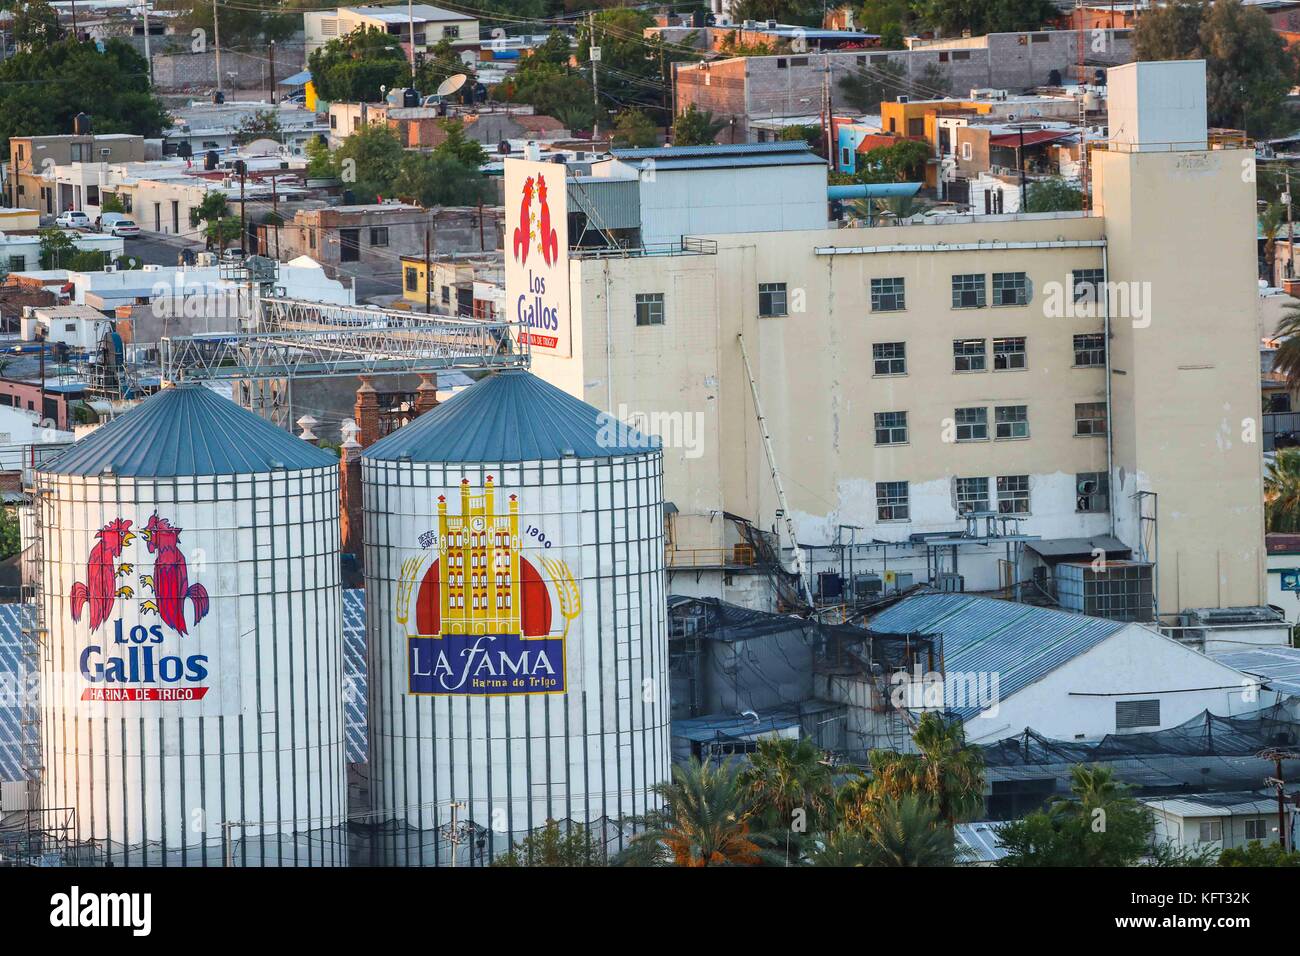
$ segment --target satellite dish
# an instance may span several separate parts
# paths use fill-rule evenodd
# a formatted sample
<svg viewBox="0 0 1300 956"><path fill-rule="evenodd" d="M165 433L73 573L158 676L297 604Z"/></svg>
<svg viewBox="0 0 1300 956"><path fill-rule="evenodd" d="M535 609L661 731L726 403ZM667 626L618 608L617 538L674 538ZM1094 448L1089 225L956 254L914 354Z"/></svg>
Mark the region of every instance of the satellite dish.
<svg viewBox="0 0 1300 956"><path fill-rule="evenodd" d="M466 74L456 74L449 77L440 84L435 92L437 96L444 97L448 96L456 92L464 85L467 80Z"/></svg>

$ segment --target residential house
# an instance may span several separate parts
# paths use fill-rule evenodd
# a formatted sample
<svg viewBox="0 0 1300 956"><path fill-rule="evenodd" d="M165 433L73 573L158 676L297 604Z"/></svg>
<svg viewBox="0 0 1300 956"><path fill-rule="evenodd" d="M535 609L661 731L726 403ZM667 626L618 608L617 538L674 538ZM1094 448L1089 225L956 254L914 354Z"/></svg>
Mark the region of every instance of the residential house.
<svg viewBox="0 0 1300 956"><path fill-rule="evenodd" d="M417 57L444 40L459 48L477 48L480 40L478 20L465 14L422 3L412 5L398 4L383 6L342 7L333 10L307 11L303 13L305 40L304 63L315 50L331 41L361 28L378 30L393 37L396 44L409 51L412 40L411 33L414 28L414 46Z"/></svg>

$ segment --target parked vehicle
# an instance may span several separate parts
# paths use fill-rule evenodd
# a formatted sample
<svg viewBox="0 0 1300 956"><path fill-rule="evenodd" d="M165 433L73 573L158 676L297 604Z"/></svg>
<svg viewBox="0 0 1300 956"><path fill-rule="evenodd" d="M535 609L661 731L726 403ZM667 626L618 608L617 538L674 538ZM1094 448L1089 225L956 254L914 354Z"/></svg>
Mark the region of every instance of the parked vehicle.
<svg viewBox="0 0 1300 956"><path fill-rule="evenodd" d="M138 225L128 216L118 213L106 213L101 216L99 227L101 231L117 237L134 237L139 235L141 231Z"/></svg>
<svg viewBox="0 0 1300 956"><path fill-rule="evenodd" d="M89 217L85 212L78 210L68 210L58 215L55 220L56 226L67 228L76 228L89 229L91 226L91 221Z"/></svg>
<svg viewBox="0 0 1300 956"><path fill-rule="evenodd" d="M222 261L236 261L244 259L244 253L242 247L230 247L223 250L221 254Z"/></svg>
<svg viewBox="0 0 1300 956"><path fill-rule="evenodd" d="M1276 449L1292 448L1300 446L1300 440L1293 431L1283 431L1275 434L1273 444Z"/></svg>

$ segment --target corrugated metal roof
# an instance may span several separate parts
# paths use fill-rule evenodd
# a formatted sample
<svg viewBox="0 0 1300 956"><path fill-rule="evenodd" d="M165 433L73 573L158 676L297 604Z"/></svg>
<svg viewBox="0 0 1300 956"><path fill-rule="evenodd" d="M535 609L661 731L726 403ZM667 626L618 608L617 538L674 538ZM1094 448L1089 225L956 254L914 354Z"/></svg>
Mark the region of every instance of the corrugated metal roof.
<svg viewBox="0 0 1300 956"><path fill-rule="evenodd" d="M363 457L373 460L409 460L429 462L504 462L556 460L566 457L585 459L645 454L659 449L659 439L643 435L614 418L528 372L514 369L495 372L366 449Z"/></svg>
<svg viewBox="0 0 1300 956"><path fill-rule="evenodd" d="M871 630L895 633L941 634L946 673L997 674L999 700L1004 700L1128 626L1126 623L1006 601L963 594L924 594L908 598L867 621ZM979 713L979 706L954 706L951 711L963 721Z"/></svg>
<svg viewBox="0 0 1300 956"><path fill-rule="evenodd" d="M640 226L640 196L638 179L618 179L594 177L578 177L567 179L567 189L571 210L579 210L586 214L594 229L632 229Z"/></svg>
<svg viewBox="0 0 1300 956"><path fill-rule="evenodd" d="M93 431L43 470L54 474L88 476L103 475L108 468L114 476L153 478L181 476L267 473L278 468L293 470L324 467L337 462L335 455L305 442L205 387L189 385L163 389L125 414Z"/></svg>
<svg viewBox="0 0 1300 956"><path fill-rule="evenodd" d="M1212 658L1229 667L1263 678L1269 687L1285 695L1300 696L1300 648L1274 645L1238 649L1210 654Z"/></svg>
<svg viewBox="0 0 1300 956"><path fill-rule="evenodd" d="M673 720L671 724L671 736L702 743L758 737L801 726L800 713L792 711L776 711L751 717L731 714L719 714Z"/></svg>
<svg viewBox="0 0 1300 956"><path fill-rule="evenodd" d="M684 147L640 148L611 151L617 160L633 163L650 160L656 170L668 170L706 168L726 168L756 166L801 165L825 164L824 160L817 156L805 141L780 141L776 142L711 145Z"/></svg>
<svg viewBox="0 0 1300 956"><path fill-rule="evenodd" d="M368 759L368 707L366 645L366 618L365 591L361 589L344 589L343 597L345 740L346 760L350 763L365 763Z"/></svg>
<svg viewBox="0 0 1300 956"><path fill-rule="evenodd" d="M1275 798L1268 798L1256 792L1240 791L1184 795L1168 798L1144 798L1141 802L1155 809L1180 817L1209 817L1271 815L1275 818L1277 813L1277 802Z"/></svg>
<svg viewBox="0 0 1300 956"><path fill-rule="evenodd" d="M25 622L34 617L32 604L0 604L0 781L15 782L25 780L22 752L23 714L20 688L24 685L25 667L24 655L27 639L22 632Z"/></svg>
<svg viewBox="0 0 1300 956"><path fill-rule="evenodd" d="M1009 854L1001 842L999 830L1003 824L982 821L978 822L956 824L953 828L959 852L959 862L970 864L988 864L995 863Z"/></svg>

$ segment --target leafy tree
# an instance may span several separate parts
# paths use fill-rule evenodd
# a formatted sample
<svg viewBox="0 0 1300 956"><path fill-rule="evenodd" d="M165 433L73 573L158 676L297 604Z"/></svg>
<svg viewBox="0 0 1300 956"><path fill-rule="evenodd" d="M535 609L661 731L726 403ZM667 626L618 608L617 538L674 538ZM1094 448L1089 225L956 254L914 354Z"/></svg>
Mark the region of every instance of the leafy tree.
<svg viewBox="0 0 1300 956"><path fill-rule="evenodd" d="M949 826L975 817L983 808L983 758L979 750L966 744L961 721L947 721L935 712L926 712L919 720L912 738L918 752L902 754L893 751L875 750L868 755L872 778L868 792L877 799L885 797L900 798L908 794L915 794L931 800L940 819Z"/></svg>
<svg viewBox="0 0 1300 956"><path fill-rule="evenodd" d="M443 81L454 75L463 74L472 82L474 71L467 66L449 40L444 38L433 47L427 50L422 61L417 67L415 85L424 95L432 95Z"/></svg>
<svg viewBox="0 0 1300 956"><path fill-rule="evenodd" d="M228 242L239 239L241 226L239 218L231 215L227 199L224 194L217 192L207 192L200 204L190 210L190 225L195 228L202 222L208 246L224 250Z"/></svg>
<svg viewBox="0 0 1300 956"><path fill-rule="evenodd" d="M105 193L100 206L101 214L106 213L115 213L124 214L126 211L125 205L119 196L115 193Z"/></svg>
<svg viewBox="0 0 1300 956"><path fill-rule="evenodd" d="M892 28L898 31L900 38L904 31L912 32L917 22L917 17L913 3L908 0L866 0L859 11L857 22L860 28L867 32L882 35L882 46L884 35Z"/></svg>
<svg viewBox="0 0 1300 956"><path fill-rule="evenodd" d="M1219 857L1218 863L1219 867L1300 867L1300 851L1284 850L1279 842L1264 845L1259 841L1250 841L1245 848L1231 848L1223 850Z"/></svg>
<svg viewBox="0 0 1300 956"><path fill-rule="evenodd" d="M308 159L307 174L308 178L324 179L337 177L338 171L334 165L332 154L326 142L322 139L313 138L306 146L306 154Z"/></svg>
<svg viewBox="0 0 1300 956"><path fill-rule="evenodd" d="M752 830L753 802L736 766L730 761L715 766L692 759L689 764L673 766L671 781L658 784L654 790L665 803L662 810L648 816L648 829L635 837L629 852L623 856L623 862L673 865L683 867L756 865L764 859L763 844L771 842Z"/></svg>
<svg viewBox="0 0 1300 956"><path fill-rule="evenodd" d="M822 835L816 847L809 853L808 861L812 866L835 867L855 867L868 865L870 850L867 838L861 828L846 825L842 825Z"/></svg>
<svg viewBox="0 0 1300 956"><path fill-rule="evenodd" d="M731 14L733 21L740 22L747 20L762 21L772 19L784 24L811 26L820 26L826 5L820 0L739 0L733 6Z"/></svg>
<svg viewBox="0 0 1300 956"><path fill-rule="evenodd" d="M958 860L952 831L943 821L930 801L917 793L883 798L868 819L863 832L866 846L864 865L886 867L929 867L954 865Z"/></svg>
<svg viewBox="0 0 1300 956"><path fill-rule="evenodd" d="M1273 462L1268 465L1264 481L1266 527L1269 532L1295 533L1300 530L1300 449L1278 449ZM1288 364L1284 371L1293 376L1296 348L1289 350L1285 360ZM1300 344L1295 338L1283 343L1275 358L1275 370L1283 360L1283 352L1293 342ZM1289 310L1295 310L1297 306L1288 306Z"/></svg>
<svg viewBox="0 0 1300 956"><path fill-rule="evenodd" d="M1072 799L1056 799L1047 808L1000 827L999 838L1008 855L997 864L1010 867L1111 866L1132 866L1149 851L1154 825L1150 810L1126 794L1126 788L1115 781L1111 767L1077 765L1072 771Z"/></svg>
<svg viewBox="0 0 1300 956"><path fill-rule="evenodd" d="M19 553L21 549L21 538L19 521L15 509L10 506L2 506L0 510L0 560L6 559Z"/></svg>
<svg viewBox="0 0 1300 956"><path fill-rule="evenodd" d="M715 144L718 133L728 124L724 121L715 119L711 111L701 111L692 103L686 110L678 114L672 128L672 140L674 146L693 146Z"/></svg>
<svg viewBox="0 0 1300 956"><path fill-rule="evenodd" d="M488 161L488 156L481 144L466 137L464 123L454 119L443 119L438 125L447 133L444 141L435 148L434 154L451 158L473 169L477 169Z"/></svg>
<svg viewBox="0 0 1300 956"><path fill-rule="evenodd" d="M590 51L592 44L600 47L601 59L596 65L602 100L622 105L662 109L670 82L668 71L670 58L660 39L656 37L647 38L643 31L654 24L653 18L644 11L628 8L603 10L579 25L576 61L579 68L590 68ZM685 58L675 52L670 59L680 60ZM604 126L605 111L602 105L600 118Z"/></svg>
<svg viewBox="0 0 1300 956"><path fill-rule="evenodd" d="M262 138L267 138L279 140L282 130L276 113L272 110L258 111L244 120L236 131L234 139L236 144L244 144Z"/></svg>
<svg viewBox="0 0 1300 956"><path fill-rule="evenodd" d="M777 136L777 140L790 142L801 141L807 142L819 155L824 155L825 149L825 131L823 127L815 124L808 125L793 125L784 127Z"/></svg>
<svg viewBox="0 0 1300 956"><path fill-rule="evenodd" d="M918 182L923 179L926 164L929 158L929 146L924 142L913 140L900 140L894 143L869 150L857 167L856 173L858 181L866 183Z"/></svg>
<svg viewBox="0 0 1300 956"><path fill-rule="evenodd" d="M521 841L514 844L510 850L493 861L491 865L495 867L593 867L605 865L605 853L603 848L587 827L579 826L562 829L557 821L548 818L542 831L531 833Z"/></svg>
<svg viewBox="0 0 1300 956"><path fill-rule="evenodd" d="M835 785L827 755L806 738L796 740L772 738L758 741L749 766L741 774L743 784L747 787L763 832L793 834L796 848L805 833L825 827L834 815Z"/></svg>
<svg viewBox="0 0 1300 956"><path fill-rule="evenodd" d="M613 145L622 148L650 147L656 145L659 137L657 128L642 110L631 108L621 111L616 119L613 136Z"/></svg>
<svg viewBox="0 0 1300 956"><path fill-rule="evenodd" d="M1048 179L1033 182L1028 185L1026 191L1024 212L1038 213L1079 210L1083 208L1083 192L1071 186L1061 179Z"/></svg>
<svg viewBox="0 0 1300 956"><path fill-rule="evenodd" d="M32 1L14 5L12 33L14 44L20 49L27 50L47 47L59 42L64 37L64 32L59 23L58 13L44 0L30 0Z"/></svg>
<svg viewBox="0 0 1300 956"><path fill-rule="evenodd" d="M150 92L147 63L128 43L115 39L106 40L103 54L94 45L66 39L50 45L34 47L0 61L0 147L7 151L10 137L70 133L74 116L83 111L93 116L97 133L131 132L148 137L157 137L167 123L166 110Z"/></svg>
<svg viewBox="0 0 1300 956"><path fill-rule="evenodd" d="M743 40L738 30L732 30L725 35L719 47L720 51L729 56L737 57L769 55L778 51L778 43L773 39L756 38L752 40Z"/></svg>
<svg viewBox="0 0 1300 956"><path fill-rule="evenodd" d="M1261 8L1244 6L1239 0L1214 0L1208 4L1192 0L1173 0L1141 17L1135 32L1135 46L1140 60L1205 58L1207 76L1207 110L1210 125L1243 129L1260 136L1290 122L1283 102L1296 77L1296 63Z"/></svg>
<svg viewBox="0 0 1300 956"><path fill-rule="evenodd" d="M290 38L302 25L301 14L291 8L307 5L297 0L285 3L280 0L242 0L238 3L217 4L217 14L223 47L261 46L272 40L279 42ZM213 26L213 4L205 0L164 0L159 5L160 9L176 11L177 33L186 34L195 28L211 33Z"/></svg>
<svg viewBox="0 0 1300 956"><path fill-rule="evenodd" d="M332 163L345 187L353 192L358 202L372 202L387 192L397 176L405 153L396 133L386 125L370 124L360 128L346 138L332 156Z"/></svg>
<svg viewBox="0 0 1300 956"><path fill-rule="evenodd" d="M409 152L402 157L397 174L384 191L427 207L439 205L470 205L480 202L491 202L495 194L490 181L475 167L468 166L451 156L436 152L432 153Z"/></svg>
<svg viewBox="0 0 1300 956"><path fill-rule="evenodd" d="M869 114L878 112L882 101L895 99L898 95L910 91L911 87L906 78L906 67L891 61L885 61L876 65L860 68L853 73L841 78L838 83L845 102L856 111Z"/></svg>
<svg viewBox="0 0 1300 956"><path fill-rule="evenodd" d="M326 101L372 102L381 99L380 87L394 88L403 84L409 77L410 66L398 39L373 28L359 28L345 36L334 40L312 52L308 62L317 94Z"/></svg>
<svg viewBox="0 0 1300 956"><path fill-rule="evenodd" d="M1259 228L1264 239L1261 277L1267 280L1272 280L1275 258L1276 238L1286 220L1286 206L1279 201L1268 202L1268 204L1259 216Z"/></svg>
<svg viewBox="0 0 1300 956"><path fill-rule="evenodd" d="M64 263L77 250L74 240L62 229L58 227L50 227L39 231L39 258L42 269L64 268Z"/></svg>
<svg viewBox="0 0 1300 956"><path fill-rule="evenodd" d="M1058 10L1051 0L919 0L916 9L924 22L945 35L956 35L968 29L973 36L996 32L1012 32L1038 29L1059 16Z"/></svg>
<svg viewBox="0 0 1300 956"><path fill-rule="evenodd" d="M516 72L515 76L498 87L496 93L508 101L530 104L537 113L561 119L570 129L590 129L595 113L590 85L584 76L565 67L541 63Z"/></svg>

